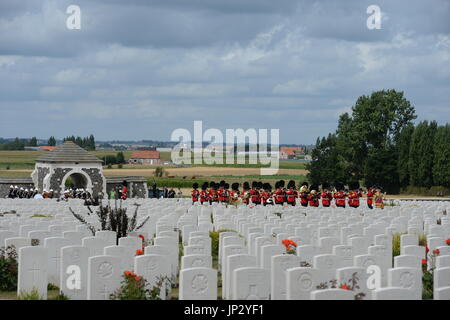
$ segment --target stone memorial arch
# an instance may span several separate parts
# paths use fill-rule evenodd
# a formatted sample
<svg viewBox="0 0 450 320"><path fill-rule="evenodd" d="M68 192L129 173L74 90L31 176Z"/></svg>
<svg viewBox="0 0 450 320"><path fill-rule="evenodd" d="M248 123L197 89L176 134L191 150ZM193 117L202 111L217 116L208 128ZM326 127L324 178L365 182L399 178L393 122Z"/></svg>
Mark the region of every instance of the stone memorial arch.
<svg viewBox="0 0 450 320"><path fill-rule="evenodd" d="M103 174L102 161L87 151L77 145L71 141L67 141L53 150L46 153L36 159L35 169L32 174L32 180L35 186L40 190L52 190L56 192L63 192L66 188L66 182L69 177L75 188L83 188L88 190L94 197L102 193L106 196L106 180Z"/></svg>

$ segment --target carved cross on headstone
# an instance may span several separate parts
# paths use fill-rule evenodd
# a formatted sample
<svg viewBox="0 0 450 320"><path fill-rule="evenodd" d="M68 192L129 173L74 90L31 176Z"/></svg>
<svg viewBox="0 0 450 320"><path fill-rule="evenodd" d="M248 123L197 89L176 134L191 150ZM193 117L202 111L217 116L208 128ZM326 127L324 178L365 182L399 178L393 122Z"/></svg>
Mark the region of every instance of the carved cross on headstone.
<svg viewBox="0 0 450 320"><path fill-rule="evenodd" d="M32 282L33 284L37 283L35 282L36 278L35 280L35 275L38 275L41 270L41 269L37 267L37 262L35 261L33 261L33 266L28 271L32 273Z"/></svg>
<svg viewBox="0 0 450 320"><path fill-rule="evenodd" d="M105 284L103 284L103 289L100 290L99 293L102 294L105 300L109 300L109 293L107 289L108 289L107 285Z"/></svg>
<svg viewBox="0 0 450 320"><path fill-rule="evenodd" d="M258 296L256 291L257 285L251 284L249 287L249 294L246 299L247 300L259 300L259 296Z"/></svg>

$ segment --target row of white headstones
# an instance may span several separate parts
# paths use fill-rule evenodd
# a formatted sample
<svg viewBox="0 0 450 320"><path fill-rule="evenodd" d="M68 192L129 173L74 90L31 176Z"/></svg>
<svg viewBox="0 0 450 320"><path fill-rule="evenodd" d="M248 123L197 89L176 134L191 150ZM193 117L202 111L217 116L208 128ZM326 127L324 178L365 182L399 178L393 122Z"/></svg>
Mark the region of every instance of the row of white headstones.
<svg viewBox="0 0 450 320"><path fill-rule="evenodd" d="M119 288L124 270L133 271L147 280L150 289L157 284L159 276L167 276L173 284L179 279L179 299L217 300L218 271L221 276L223 299L353 299L357 296L367 299L422 299L422 259L427 259L434 249L440 250L434 273L434 299L450 299L450 246L446 246L446 239L450 238L450 220L444 213L446 203L404 203L399 207L388 207L384 210L282 207L252 207L226 208L219 204L212 206L191 206L189 201L159 200L141 201L143 214L152 217L144 230L120 239L116 246L116 233L109 231L98 231L94 236L68 212L56 214L53 218L5 217L0 218L0 241L7 246L14 245L19 251L19 270L18 293L37 289L42 298L46 298L48 282L59 285L61 291L71 299L108 299L110 294ZM209 230L232 230L220 233L218 270L212 268L211 243ZM381 272L380 287L369 289L367 281L371 265L379 266ZM401 237L401 255L392 260L392 233L404 233ZM136 250L143 248L139 233L147 239L156 234L153 245L145 247L144 254L136 257ZM281 242L285 238L298 243L296 255L288 254ZM418 246L418 235L426 233L430 251L427 256L424 247ZM179 230L184 254L179 267ZM92 215L86 217L92 224L99 224ZM39 246L31 246L31 239L39 239ZM161 290L160 298L167 299L166 290ZM342 283L354 290L339 289ZM164 286L170 296L170 286L168 282ZM68 208L59 206L54 211ZM356 280L358 288L352 288Z"/></svg>

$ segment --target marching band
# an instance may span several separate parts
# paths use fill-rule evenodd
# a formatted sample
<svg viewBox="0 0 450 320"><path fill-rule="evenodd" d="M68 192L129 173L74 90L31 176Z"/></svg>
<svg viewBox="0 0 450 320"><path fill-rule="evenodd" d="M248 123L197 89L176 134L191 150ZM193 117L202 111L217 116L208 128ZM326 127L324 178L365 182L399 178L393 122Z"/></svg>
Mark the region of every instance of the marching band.
<svg viewBox="0 0 450 320"><path fill-rule="evenodd" d="M276 204L281 205L295 206L299 204L304 207L319 207L321 202L322 207L340 207L344 208L348 205L349 207L358 208L361 204L361 198L366 197L367 205L372 210L374 200L377 208L384 208L384 203L385 195L380 187L376 186L370 187L364 192L357 182L350 183L347 189L342 183L337 183L333 186L327 183L322 183L321 188L315 184L309 185L308 182L303 182L298 190L293 180L289 181L285 188L285 180L276 181L274 190L273 192L271 184L254 181L250 184L245 181L242 186L242 191L239 190L239 183L233 183L230 191L230 185L224 181L217 183L213 181L203 183L200 192L198 183L194 183L191 197L193 204L200 201L200 204L218 202L236 205L240 204L253 205L272 205Z"/></svg>

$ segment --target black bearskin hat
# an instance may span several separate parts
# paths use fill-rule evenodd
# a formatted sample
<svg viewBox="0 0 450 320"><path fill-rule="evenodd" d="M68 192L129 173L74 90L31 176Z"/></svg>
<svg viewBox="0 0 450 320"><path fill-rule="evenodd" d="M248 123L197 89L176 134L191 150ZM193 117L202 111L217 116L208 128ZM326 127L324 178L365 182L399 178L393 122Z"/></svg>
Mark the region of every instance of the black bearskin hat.
<svg viewBox="0 0 450 320"><path fill-rule="evenodd" d="M285 184L285 181L284 180L280 180L279 183L280 183L280 187L283 188L284 188Z"/></svg>
<svg viewBox="0 0 450 320"><path fill-rule="evenodd" d="M263 189L267 191L270 191L272 188L270 184L271 183L264 183L263 185Z"/></svg>
<svg viewBox="0 0 450 320"><path fill-rule="evenodd" d="M290 180L287 185L287 188L294 188L295 190L295 181L294 180Z"/></svg>
<svg viewBox="0 0 450 320"><path fill-rule="evenodd" d="M263 188L263 182L259 181L257 184L257 188L259 189Z"/></svg>
<svg viewBox="0 0 450 320"><path fill-rule="evenodd" d="M243 189L245 190L249 190L250 188L250 186L248 182L244 182L243 185Z"/></svg>
<svg viewBox="0 0 450 320"><path fill-rule="evenodd" d="M251 185L253 187L251 188L256 188L258 184L256 181L253 181Z"/></svg>
<svg viewBox="0 0 450 320"><path fill-rule="evenodd" d="M322 184L322 190L326 190L325 189L329 190L330 188L330 184L326 182L325 182L323 183Z"/></svg>
<svg viewBox="0 0 450 320"><path fill-rule="evenodd" d="M224 189L229 189L230 186L229 183L225 183L224 185Z"/></svg>
<svg viewBox="0 0 450 320"><path fill-rule="evenodd" d="M196 182L194 183L193 184L193 189L198 189L198 185L199 186L197 182Z"/></svg>
<svg viewBox="0 0 450 320"><path fill-rule="evenodd" d="M360 186L358 181L353 181L349 183L349 189L352 190L358 190Z"/></svg>
<svg viewBox="0 0 450 320"><path fill-rule="evenodd" d="M225 185L225 181L223 180L221 181L220 181L219 185L220 187L224 187Z"/></svg>
<svg viewBox="0 0 450 320"><path fill-rule="evenodd" d="M231 186L232 190L237 191L239 187L239 183L235 182L234 184L233 182Z"/></svg>
<svg viewBox="0 0 450 320"><path fill-rule="evenodd" d="M208 187L208 182L204 182L202 186L202 190L206 190Z"/></svg>

